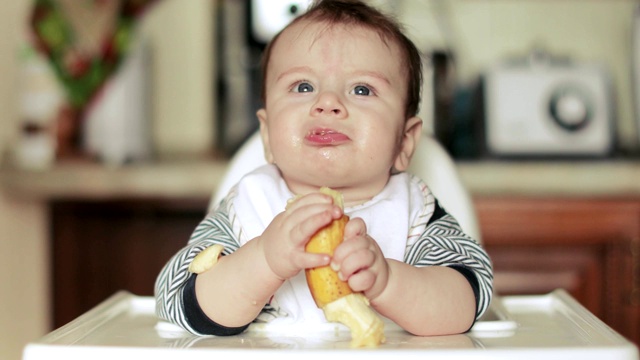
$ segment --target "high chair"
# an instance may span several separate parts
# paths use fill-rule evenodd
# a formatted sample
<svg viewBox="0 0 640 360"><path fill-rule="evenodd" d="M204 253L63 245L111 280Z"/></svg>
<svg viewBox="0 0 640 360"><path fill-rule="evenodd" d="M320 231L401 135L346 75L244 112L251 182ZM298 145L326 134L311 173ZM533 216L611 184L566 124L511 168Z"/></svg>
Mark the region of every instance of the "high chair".
<svg viewBox="0 0 640 360"><path fill-rule="evenodd" d="M481 241L481 234L474 206L470 195L459 176L455 163L447 152L433 136L425 134L421 138L420 142L413 157L409 171L424 180L430 188L440 203L451 215L455 217L465 232L479 242ZM230 160L226 173L215 190L209 205L209 210L222 199L233 185L238 182L243 175L262 165L266 164L260 133L256 132L243 144Z"/></svg>

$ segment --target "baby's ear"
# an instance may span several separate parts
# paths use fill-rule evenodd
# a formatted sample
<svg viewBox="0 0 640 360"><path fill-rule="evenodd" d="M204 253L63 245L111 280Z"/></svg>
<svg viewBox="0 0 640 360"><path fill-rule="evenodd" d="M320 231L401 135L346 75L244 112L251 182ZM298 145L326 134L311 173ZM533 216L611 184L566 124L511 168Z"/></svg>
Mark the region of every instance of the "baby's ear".
<svg viewBox="0 0 640 360"><path fill-rule="evenodd" d="M265 159L269 164L273 164L274 162L273 156L270 147L268 132L267 126L266 121L267 123L267 114L265 109L261 107L256 114L258 118L260 125L260 133L262 140Z"/></svg>
<svg viewBox="0 0 640 360"><path fill-rule="evenodd" d="M404 131L400 146L400 149L394 163L394 171L401 172L407 170L411 159L419 142L422 131L422 120L417 117L412 117L405 122Z"/></svg>

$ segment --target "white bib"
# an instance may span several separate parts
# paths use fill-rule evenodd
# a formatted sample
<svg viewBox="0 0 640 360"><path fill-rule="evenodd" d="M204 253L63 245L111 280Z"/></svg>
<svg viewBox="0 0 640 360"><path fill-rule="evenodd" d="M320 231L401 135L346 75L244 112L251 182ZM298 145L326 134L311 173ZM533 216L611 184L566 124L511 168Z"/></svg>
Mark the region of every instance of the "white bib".
<svg viewBox="0 0 640 360"><path fill-rule="evenodd" d="M415 223L415 219L423 209L423 196L421 191L406 173L393 175L383 190L371 200L363 204L345 209L345 213L352 218L361 217L367 226L367 232L379 245L385 257L402 261L405 253L410 226ZM280 175L278 169L272 165L266 165L245 176L238 184L234 207L241 229L240 245L262 234L275 216L284 210L288 199L294 196ZM322 310L317 308L307 286L303 270L299 274L285 282L275 294L271 305L288 315L273 321L278 323L289 324L303 322L307 325L311 323L326 323Z"/></svg>

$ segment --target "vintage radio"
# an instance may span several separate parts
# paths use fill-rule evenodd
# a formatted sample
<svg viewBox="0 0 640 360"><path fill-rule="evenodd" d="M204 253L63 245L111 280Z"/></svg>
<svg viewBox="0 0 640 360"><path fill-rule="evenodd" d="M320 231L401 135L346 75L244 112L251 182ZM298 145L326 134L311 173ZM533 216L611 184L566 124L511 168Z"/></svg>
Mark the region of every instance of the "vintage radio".
<svg viewBox="0 0 640 360"><path fill-rule="evenodd" d="M610 155L614 148L615 138L612 97L610 79L605 70L598 66L572 63L568 61L555 62L546 58L500 64L490 69L486 74L483 86L485 112L484 117L484 140L488 154L500 156L571 156L603 157Z"/></svg>

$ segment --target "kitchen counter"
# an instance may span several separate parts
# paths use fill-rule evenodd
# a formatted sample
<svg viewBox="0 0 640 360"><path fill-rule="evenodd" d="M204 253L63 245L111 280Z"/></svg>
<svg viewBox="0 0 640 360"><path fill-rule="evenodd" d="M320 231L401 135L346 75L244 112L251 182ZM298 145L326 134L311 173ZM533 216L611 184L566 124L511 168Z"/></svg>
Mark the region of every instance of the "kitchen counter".
<svg viewBox="0 0 640 360"><path fill-rule="evenodd" d="M640 196L640 161L612 161L524 161L520 162L500 161L459 162L459 171L463 181L474 196L497 195L560 197L617 197Z"/></svg>
<svg viewBox="0 0 640 360"><path fill-rule="evenodd" d="M62 199L85 200L97 200L117 198L160 198L173 199L209 197L216 186L221 180L227 165L227 161L206 159L180 159L146 163L133 164L116 167L105 166L96 162L80 161L72 161L60 162L48 170L36 171L24 170L6 166L0 172L0 187L11 195L38 200L57 200Z"/></svg>
<svg viewBox="0 0 640 360"><path fill-rule="evenodd" d="M5 166L0 169L0 187L9 194L35 200L54 200L58 199L95 200L117 198L162 198L171 199L194 198L208 198L223 176L227 166L226 160L213 159L189 159L185 160L169 160L116 167L108 167L98 163L83 161L70 161L58 163L50 169L42 171L31 171ZM492 161L459 162L458 167L461 177L473 196L538 196L551 197L564 196L617 197L640 196L640 161L524 161L520 162L491 160Z"/></svg>

